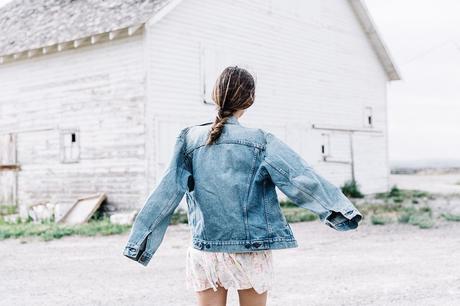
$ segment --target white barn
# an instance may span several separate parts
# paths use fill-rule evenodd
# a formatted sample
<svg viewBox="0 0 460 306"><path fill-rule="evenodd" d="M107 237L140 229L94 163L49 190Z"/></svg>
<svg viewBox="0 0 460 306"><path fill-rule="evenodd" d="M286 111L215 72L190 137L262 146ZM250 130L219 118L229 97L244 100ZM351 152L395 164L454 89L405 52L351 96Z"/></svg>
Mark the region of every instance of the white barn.
<svg viewBox="0 0 460 306"><path fill-rule="evenodd" d="M354 175L365 194L388 190L387 82L399 79L399 74L363 3L358 0L261 0L245 1L215 0L129 0L125 1L71 0L51 0L37 1L15 0L0 9L0 205L16 205L20 207L46 201L68 204L83 196L106 191L109 203L120 210L139 208L146 196L158 182L168 162L177 133L182 127L213 120L216 110L208 95L218 74L225 66L238 64L252 72L257 78L256 101L240 120L243 125L263 128L272 132L294 148L320 173L339 186Z"/></svg>

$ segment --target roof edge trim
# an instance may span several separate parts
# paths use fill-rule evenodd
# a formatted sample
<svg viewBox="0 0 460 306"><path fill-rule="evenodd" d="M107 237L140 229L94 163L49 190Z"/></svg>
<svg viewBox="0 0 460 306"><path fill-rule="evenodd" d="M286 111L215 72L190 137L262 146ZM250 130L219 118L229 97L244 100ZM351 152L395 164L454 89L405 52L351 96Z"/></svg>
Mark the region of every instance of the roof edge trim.
<svg viewBox="0 0 460 306"><path fill-rule="evenodd" d="M394 60L390 53L388 48L383 41L381 37L367 7L362 0L348 0L355 14L358 18L363 29L366 35L369 39L376 53L379 60L383 66L389 80L393 81L402 79L400 72L396 65Z"/></svg>

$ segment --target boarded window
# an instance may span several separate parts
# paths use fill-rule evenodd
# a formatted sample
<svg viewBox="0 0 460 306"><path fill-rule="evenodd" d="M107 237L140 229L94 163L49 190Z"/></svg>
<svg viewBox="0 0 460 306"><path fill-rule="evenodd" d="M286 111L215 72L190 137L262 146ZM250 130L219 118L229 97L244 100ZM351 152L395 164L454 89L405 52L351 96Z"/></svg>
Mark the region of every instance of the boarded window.
<svg viewBox="0 0 460 306"><path fill-rule="evenodd" d="M61 130L60 135L60 147L61 163L72 163L79 162L80 158L80 148L79 133L77 129L71 129L67 130Z"/></svg>
<svg viewBox="0 0 460 306"><path fill-rule="evenodd" d="M211 97L213 88L217 79L220 74L226 67L238 65L239 67L247 69L251 72L251 66L248 61L246 54L241 54L242 51L227 45L221 46L209 43L201 43L201 77L202 83L203 103L207 104L214 105Z"/></svg>

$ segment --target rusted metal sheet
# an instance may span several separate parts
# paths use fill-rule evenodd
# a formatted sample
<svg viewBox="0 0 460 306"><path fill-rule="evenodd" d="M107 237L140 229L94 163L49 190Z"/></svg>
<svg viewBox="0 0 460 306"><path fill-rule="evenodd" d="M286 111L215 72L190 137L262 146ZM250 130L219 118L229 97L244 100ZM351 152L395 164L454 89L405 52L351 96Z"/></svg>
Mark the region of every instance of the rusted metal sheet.
<svg viewBox="0 0 460 306"><path fill-rule="evenodd" d="M20 170L20 165L16 164L8 165L4 165L0 164L0 171L9 171L11 170L16 171Z"/></svg>

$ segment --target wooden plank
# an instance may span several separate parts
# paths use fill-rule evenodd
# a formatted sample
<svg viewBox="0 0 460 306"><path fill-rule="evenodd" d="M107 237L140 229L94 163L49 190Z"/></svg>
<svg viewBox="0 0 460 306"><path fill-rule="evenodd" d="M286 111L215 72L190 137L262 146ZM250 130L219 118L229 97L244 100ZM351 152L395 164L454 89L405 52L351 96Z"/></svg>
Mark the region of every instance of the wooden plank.
<svg viewBox="0 0 460 306"><path fill-rule="evenodd" d="M20 165L18 164L4 165L0 164L0 171L7 171L11 170L16 171L20 170Z"/></svg>
<svg viewBox="0 0 460 306"><path fill-rule="evenodd" d="M8 205L17 206L17 172L20 168L16 160L16 138L15 134L6 134L4 135L0 135L0 205Z"/></svg>
<svg viewBox="0 0 460 306"><path fill-rule="evenodd" d="M78 199L66 213L57 223L76 224L81 224L87 222L99 207L103 201L107 198L105 193L103 193L92 196Z"/></svg>

